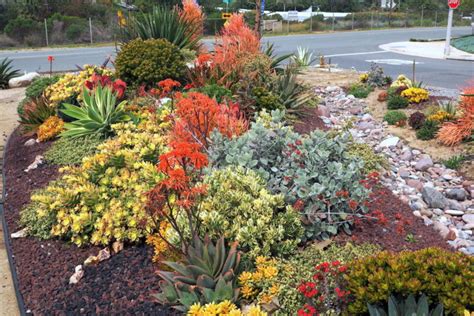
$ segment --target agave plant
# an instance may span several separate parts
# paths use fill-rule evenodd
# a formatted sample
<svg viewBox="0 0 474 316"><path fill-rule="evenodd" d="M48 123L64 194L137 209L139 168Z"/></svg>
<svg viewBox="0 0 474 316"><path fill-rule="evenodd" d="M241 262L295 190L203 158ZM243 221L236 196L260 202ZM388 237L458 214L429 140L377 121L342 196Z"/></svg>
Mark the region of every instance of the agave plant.
<svg viewBox="0 0 474 316"><path fill-rule="evenodd" d="M181 18L176 10L170 10L162 6L155 6L151 12L143 13L138 13L130 17L129 23L125 29L125 34L128 39L141 38L142 40L153 39L166 39L180 49L186 49L195 50L200 46L199 42L199 38L193 38L192 33L191 26Z"/></svg>
<svg viewBox="0 0 474 316"><path fill-rule="evenodd" d="M24 106L22 111L19 115L19 120L21 131L26 134L34 133L40 125L46 121L49 117L55 115L55 109L47 104L43 98L37 98L27 102Z"/></svg>
<svg viewBox="0 0 474 316"><path fill-rule="evenodd" d="M281 73L285 70L284 69L281 65L282 63L293 56L295 55L291 53L290 54L286 54L279 56L278 57L275 53L274 43L267 43L265 50L263 51L265 55L266 55L271 58L272 62L271 64L271 68L275 70L277 73Z"/></svg>
<svg viewBox="0 0 474 316"><path fill-rule="evenodd" d="M182 263L172 262L162 262L172 269L172 272L166 271L159 271L159 275L162 279L159 283L161 292L154 295L160 304L164 304L169 305L180 311L186 312L194 303L208 304L206 303L217 303L227 300L234 302L238 300L239 290L236 286L235 279L239 272L240 254L237 250L237 243L232 244L228 252L226 249L224 238L220 238L215 245L207 236L203 243L200 238L195 237L193 241L193 246L188 248L188 254L186 258Z"/></svg>
<svg viewBox="0 0 474 316"><path fill-rule="evenodd" d="M64 137L76 137L96 134L106 136L111 133L111 125L117 123L131 119L126 113L125 108L126 100L117 105L117 97L109 87L103 87L99 85L94 91L90 92L86 89L83 90L82 99L82 105L78 106L71 104L63 104L64 109L59 110L64 114L75 120L65 124L65 131L60 135Z"/></svg>
<svg viewBox="0 0 474 316"><path fill-rule="evenodd" d="M388 306L388 315L385 308L382 308L368 304L368 307L370 316L436 316L443 316L443 304L438 304L435 309L430 311L427 297L423 294L420 298L418 302L416 302L415 298L411 293L405 301L402 300L398 301L393 295L389 297Z"/></svg>
<svg viewBox="0 0 474 316"><path fill-rule="evenodd" d="M317 58L313 58L313 53L310 52L308 48L297 47L297 52L294 56L293 54L292 60L297 66L302 68L310 66L316 59Z"/></svg>
<svg viewBox="0 0 474 316"><path fill-rule="evenodd" d="M279 75L277 79L271 84L271 91L278 95L286 110L287 114L297 114L301 112L302 108L306 105L310 105L311 101L313 100L314 96L308 88L302 84L297 82L296 75L291 69L287 68L284 73Z"/></svg>
<svg viewBox="0 0 474 316"><path fill-rule="evenodd" d="M20 73L19 70L13 69L12 65L11 67L12 60L8 60L8 58L4 58L0 63L0 89L4 89L8 88L8 84L10 79L14 78L19 76Z"/></svg>

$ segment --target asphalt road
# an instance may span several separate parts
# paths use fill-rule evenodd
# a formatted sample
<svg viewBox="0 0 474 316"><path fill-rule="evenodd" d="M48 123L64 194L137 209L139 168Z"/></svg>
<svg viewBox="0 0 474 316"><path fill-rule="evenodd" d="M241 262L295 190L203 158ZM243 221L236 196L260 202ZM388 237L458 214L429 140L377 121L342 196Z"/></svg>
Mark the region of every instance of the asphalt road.
<svg viewBox="0 0 474 316"><path fill-rule="evenodd" d="M401 29L349 32L342 32L322 34L279 36L264 38L264 42L274 42L277 54L282 54L295 52L298 46L306 47L317 55L321 54L331 59L333 63L343 68L353 68L364 71L369 69L371 61L375 60L384 68L386 73L393 76L403 73L411 75L413 58L417 63L417 79L431 86L450 88L460 88L468 81L474 79L474 62L433 59L408 56L381 50L378 45L402 41L407 41L411 38L421 38L426 39L441 38L445 36L445 28L419 28L415 29ZM115 47L86 47L82 48L67 48L9 51L0 51L0 59L7 57L13 59L13 65L25 71L49 71L47 58L50 54L55 57L54 70L68 70L75 69L75 65L92 64L101 64L109 56L115 56ZM467 27L453 29L453 36L470 34L472 28ZM207 39L206 44L213 43Z"/></svg>

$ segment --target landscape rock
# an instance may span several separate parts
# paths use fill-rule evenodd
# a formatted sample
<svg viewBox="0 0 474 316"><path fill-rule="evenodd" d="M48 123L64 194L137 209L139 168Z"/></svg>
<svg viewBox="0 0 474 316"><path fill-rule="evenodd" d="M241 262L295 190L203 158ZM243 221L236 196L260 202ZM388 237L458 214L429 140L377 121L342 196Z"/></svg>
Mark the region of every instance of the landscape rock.
<svg viewBox="0 0 474 316"><path fill-rule="evenodd" d="M399 137L389 137L380 143L380 147L389 147L396 146L400 140Z"/></svg>
<svg viewBox="0 0 474 316"><path fill-rule="evenodd" d="M463 221L467 223L474 223L474 214L466 214L462 216Z"/></svg>
<svg viewBox="0 0 474 316"><path fill-rule="evenodd" d="M35 169L39 166L44 163L44 157L41 155L37 155L35 158L34 162L29 165L29 166L23 171L28 172Z"/></svg>
<svg viewBox="0 0 474 316"><path fill-rule="evenodd" d="M415 169L419 171L425 171L429 168L433 166L433 162L431 158L429 157L425 157L417 161L416 166L415 164Z"/></svg>
<svg viewBox="0 0 474 316"><path fill-rule="evenodd" d="M36 72L31 72L25 74L21 76L10 79L8 83L10 88L14 88L25 87L31 84L32 81L36 78L41 77L39 76L41 75Z"/></svg>
<svg viewBox="0 0 474 316"><path fill-rule="evenodd" d="M450 199L454 199L460 201L464 201L466 198L466 192L464 189L460 188L456 188L448 191L447 190L446 196Z"/></svg>
<svg viewBox="0 0 474 316"><path fill-rule="evenodd" d="M461 216L464 215L464 212L459 210L446 210L445 213L451 215L457 216Z"/></svg>
<svg viewBox="0 0 474 316"><path fill-rule="evenodd" d="M14 239L23 238L28 236L28 229L26 228L24 228L20 230L14 233L13 233L10 235L12 239Z"/></svg>
<svg viewBox="0 0 474 316"><path fill-rule="evenodd" d="M427 186L423 186L425 187L422 190L422 194L423 200L427 203L429 207L434 208L444 209L448 204L448 200L444 197L442 193L438 192L437 190Z"/></svg>
<svg viewBox="0 0 474 316"><path fill-rule="evenodd" d="M75 273L71 276L69 280L69 284L76 284L81 280L84 275L84 271L82 267L82 265L79 265L75 267Z"/></svg>
<svg viewBox="0 0 474 316"><path fill-rule="evenodd" d="M30 147L31 146L35 145L37 142L35 139L31 139L27 140L24 144L24 146Z"/></svg>
<svg viewBox="0 0 474 316"><path fill-rule="evenodd" d="M319 116L330 117L330 112L328 107L323 105L318 105L317 112Z"/></svg>

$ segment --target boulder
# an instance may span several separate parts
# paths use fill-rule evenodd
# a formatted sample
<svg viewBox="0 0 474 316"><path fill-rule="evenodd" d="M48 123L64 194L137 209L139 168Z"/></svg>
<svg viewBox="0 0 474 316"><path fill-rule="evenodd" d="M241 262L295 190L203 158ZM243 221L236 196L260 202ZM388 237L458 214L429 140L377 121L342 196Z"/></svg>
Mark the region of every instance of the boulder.
<svg viewBox="0 0 474 316"><path fill-rule="evenodd" d="M425 171L429 168L433 166L433 162L431 158L427 156L426 156L419 160L418 160L415 166L415 169L419 171Z"/></svg>
<svg viewBox="0 0 474 316"><path fill-rule="evenodd" d="M442 193L439 192L433 188L426 186L424 186L422 190L422 196L423 200L427 203L429 207L443 209L449 205L449 201L444 197Z"/></svg>
<svg viewBox="0 0 474 316"><path fill-rule="evenodd" d="M446 194L447 197L458 201L464 201L466 198L466 192L464 189L460 188L456 188L449 190Z"/></svg>
<svg viewBox="0 0 474 316"><path fill-rule="evenodd" d="M33 80L34 79L41 76L36 72L30 72L32 73L27 73L21 76L10 79L9 83L9 87L12 88L26 87L26 86L30 85Z"/></svg>
<svg viewBox="0 0 474 316"><path fill-rule="evenodd" d="M389 137L381 142L380 145L382 147L389 147L396 146L400 140L399 137Z"/></svg>

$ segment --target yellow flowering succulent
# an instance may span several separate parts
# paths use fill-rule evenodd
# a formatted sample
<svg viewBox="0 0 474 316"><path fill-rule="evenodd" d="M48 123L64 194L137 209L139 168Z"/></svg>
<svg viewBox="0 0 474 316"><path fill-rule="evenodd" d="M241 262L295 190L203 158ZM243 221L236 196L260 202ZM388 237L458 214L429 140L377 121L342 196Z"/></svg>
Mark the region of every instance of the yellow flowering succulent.
<svg viewBox="0 0 474 316"><path fill-rule="evenodd" d="M435 113L427 117L427 120L439 122L440 123L454 119L454 116L451 114L443 110L440 110Z"/></svg>
<svg viewBox="0 0 474 316"><path fill-rule="evenodd" d="M187 316L267 316L267 313L261 310L261 308L257 306L250 306L247 310L243 311L237 308L234 304L227 300L219 303L210 303L203 306L199 303L192 305L187 313Z"/></svg>
<svg viewBox="0 0 474 316"><path fill-rule="evenodd" d="M367 82L369 78L369 74L368 73L364 73L359 76L359 80L362 84L363 83Z"/></svg>
<svg viewBox="0 0 474 316"><path fill-rule="evenodd" d="M241 286L241 293L243 298L251 302L255 302L259 304L270 304L274 299L278 297L280 287L277 283L279 274L279 270L277 266L277 260L273 258L268 258L260 256L255 259L256 269L254 272L245 271L239 275L239 283Z"/></svg>
<svg viewBox="0 0 474 316"><path fill-rule="evenodd" d="M412 103L421 103L421 102L429 100L429 95L428 91L422 88L413 88L415 87L404 90L401 94L401 96L406 98Z"/></svg>
<svg viewBox="0 0 474 316"><path fill-rule="evenodd" d="M392 83L390 87L395 88L403 87L407 87L408 88L412 86L412 81L409 79L404 75L399 75L396 80Z"/></svg>
<svg viewBox="0 0 474 316"><path fill-rule="evenodd" d="M158 155L165 150L166 141L163 135L163 129L167 126L160 117L148 112L142 112L141 117L142 121L137 126L130 122L117 124L112 127L117 136L98 146L97 153L84 159L80 166L68 166L61 169L62 177L48 186L45 191L33 195L31 199L36 210L38 216L49 216L54 213L56 218L51 231L52 235L64 237L79 245L91 243L97 245L106 245L115 240L134 242L148 235L155 227L145 210L146 194L162 177L155 167Z"/></svg>
<svg viewBox="0 0 474 316"><path fill-rule="evenodd" d="M94 74L112 76L113 74L112 70L91 65L86 65L82 68L85 69L77 73L67 73L60 79L55 83L47 88L46 88L45 92L45 96L49 102L50 107L57 107L63 102L75 97L81 98L81 93L84 87L85 82Z"/></svg>
<svg viewBox="0 0 474 316"><path fill-rule="evenodd" d="M63 131L64 127L64 121L60 118L57 116L51 116L42 124L38 127L37 136L39 141L41 142L49 140L55 137L61 133Z"/></svg>

